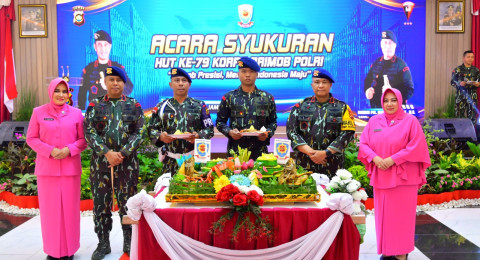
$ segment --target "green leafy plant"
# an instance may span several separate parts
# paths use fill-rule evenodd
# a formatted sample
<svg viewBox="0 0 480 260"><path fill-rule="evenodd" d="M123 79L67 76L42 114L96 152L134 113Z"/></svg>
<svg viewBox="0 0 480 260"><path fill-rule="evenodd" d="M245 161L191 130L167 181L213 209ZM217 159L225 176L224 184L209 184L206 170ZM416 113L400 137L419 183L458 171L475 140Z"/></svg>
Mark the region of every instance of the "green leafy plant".
<svg viewBox="0 0 480 260"><path fill-rule="evenodd" d="M355 137L354 141L349 143L345 149L344 152L345 159L344 164L344 169L348 169L353 166L358 165L364 166L363 165L358 159L358 157L359 145L358 147L359 139Z"/></svg>
<svg viewBox="0 0 480 260"><path fill-rule="evenodd" d="M163 165L158 159L158 154L151 152L149 153L142 153L144 154L139 153L138 156L140 168L139 171L139 181L138 188L139 190L144 189L149 190L153 190L155 184L157 179L160 175Z"/></svg>
<svg viewBox="0 0 480 260"><path fill-rule="evenodd" d="M437 110L431 118L454 118L455 116L455 92L451 92L447 99L447 102L444 107L441 107L437 109Z"/></svg>
<svg viewBox="0 0 480 260"><path fill-rule="evenodd" d="M26 173L24 174L19 173L21 174L15 174L16 179L12 181L12 192L17 195L30 196L37 195L37 177L33 174Z"/></svg>
<svg viewBox="0 0 480 260"><path fill-rule="evenodd" d="M349 168L348 167L348 171L352 174L352 178L360 182L362 187L364 188L366 192L369 197L373 197L373 188L370 184L370 179L368 176L368 172L363 165L356 165Z"/></svg>
<svg viewBox="0 0 480 260"><path fill-rule="evenodd" d="M468 141L467 140L467 144L471 151L475 157L480 158L480 144L476 145L475 144Z"/></svg>
<svg viewBox="0 0 480 260"><path fill-rule="evenodd" d="M16 121L29 121L33 112L33 110L35 106L36 94L34 91L30 90L28 88L19 96L18 107L19 107L17 111L16 118L15 116Z"/></svg>

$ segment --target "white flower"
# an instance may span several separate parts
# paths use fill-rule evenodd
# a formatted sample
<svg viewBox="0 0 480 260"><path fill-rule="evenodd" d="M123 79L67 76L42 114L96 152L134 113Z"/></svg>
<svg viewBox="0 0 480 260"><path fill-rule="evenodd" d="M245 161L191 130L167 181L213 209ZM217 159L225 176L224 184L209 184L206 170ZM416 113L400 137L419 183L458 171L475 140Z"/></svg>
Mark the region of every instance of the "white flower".
<svg viewBox="0 0 480 260"><path fill-rule="evenodd" d="M254 183L254 181L256 177L256 173L252 171L248 176L249 180L250 178L251 183Z"/></svg>
<svg viewBox="0 0 480 260"><path fill-rule="evenodd" d="M360 182L359 182L355 180L351 180L349 184L348 184L346 188L347 188L347 191L351 193L358 190L361 186Z"/></svg>
<svg viewBox="0 0 480 260"><path fill-rule="evenodd" d="M340 178L344 180L348 180L352 178L352 174L348 171L344 169L339 169L338 171L337 169L336 175L340 177Z"/></svg>
<svg viewBox="0 0 480 260"><path fill-rule="evenodd" d="M339 184L345 187L353 180L341 180Z"/></svg>
<svg viewBox="0 0 480 260"><path fill-rule="evenodd" d="M357 201L361 200L363 197L361 192L359 191L355 191L351 194L353 198L353 199Z"/></svg>
<svg viewBox="0 0 480 260"><path fill-rule="evenodd" d="M248 193L249 189L250 191L249 187L242 185L240 185L236 182L234 182L233 185L237 187L240 191L240 192L245 194Z"/></svg>
<svg viewBox="0 0 480 260"><path fill-rule="evenodd" d="M329 177L326 175L324 174L315 173L311 174L311 175L314 180L315 180L317 185L327 185L330 181Z"/></svg>
<svg viewBox="0 0 480 260"><path fill-rule="evenodd" d="M340 183L341 181L340 177L336 176L332 177L332 178L331 182L336 183Z"/></svg>
<svg viewBox="0 0 480 260"><path fill-rule="evenodd" d="M257 186L255 185L251 185L249 188L249 190L255 190L260 196L264 196L263 190Z"/></svg>
<svg viewBox="0 0 480 260"><path fill-rule="evenodd" d="M353 213L356 214L361 213L361 205L356 203L354 203L353 206Z"/></svg>
<svg viewBox="0 0 480 260"><path fill-rule="evenodd" d="M358 191L361 193L362 197L361 199L363 200L367 200L368 196L368 195L365 190L361 189L363 190Z"/></svg>

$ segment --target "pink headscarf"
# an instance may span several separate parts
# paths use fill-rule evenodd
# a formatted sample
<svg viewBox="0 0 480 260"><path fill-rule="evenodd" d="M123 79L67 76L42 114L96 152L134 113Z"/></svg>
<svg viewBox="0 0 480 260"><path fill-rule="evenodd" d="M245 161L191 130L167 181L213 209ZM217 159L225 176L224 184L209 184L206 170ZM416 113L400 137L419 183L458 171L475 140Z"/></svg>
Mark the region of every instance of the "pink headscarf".
<svg viewBox="0 0 480 260"><path fill-rule="evenodd" d="M390 88L385 91L382 95L381 100L382 109L384 110L384 114L387 122L389 123L393 121L402 120L405 116L405 112L402 107L403 101L402 95L400 91L398 89L394 88ZM388 92L392 92L396 97L398 102L398 110L393 114L387 114L387 113L384 108L384 101L383 101L385 96Z"/></svg>
<svg viewBox="0 0 480 260"><path fill-rule="evenodd" d="M63 83L66 85L68 94L69 94L69 86L67 82L63 79L61 78L57 78L53 80L52 80L49 85L48 88L48 92L50 100L50 102L49 104L52 109L58 113L60 113L63 109L63 111L68 110L68 106L66 103L62 105L58 105L54 104L53 99L53 95L55 90L59 84Z"/></svg>

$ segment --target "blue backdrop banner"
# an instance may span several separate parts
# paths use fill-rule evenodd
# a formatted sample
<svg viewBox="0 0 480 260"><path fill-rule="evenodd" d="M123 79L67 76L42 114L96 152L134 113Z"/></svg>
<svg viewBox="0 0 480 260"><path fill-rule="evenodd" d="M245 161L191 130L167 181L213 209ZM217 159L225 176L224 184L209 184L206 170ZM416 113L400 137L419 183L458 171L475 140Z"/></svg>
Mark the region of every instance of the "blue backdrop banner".
<svg viewBox="0 0 480 260"><path fill-rule="evenodd" d="M69 75L73 94L74 105L84 109L92 97L104 94L103 71L107 65L123 66L128 76L128 81L125 88L126 93L139 101L147 112L160 101L171 96L169 68L180 67L189 72L193 82L188 95L206 102L215 121L215 113L223 94L239 86L236 62L241 56L249 56L255 59L261 67L256 84L258 88L268 91L275 97L280 125L285 125L291 107L301 100L314 94L310 85L312 69L320 67L330 71L335 80L330 92L337 98L346 102L357 115L358 119L366 120L380 111L378 100L384 86L391 86L401 90L405 100L404 108L410 113L422 117L424 105L425 23L425 1L402 2L365 0L307 1L278 0L274 1L151 1L135 0L81 1L57 0L59 75Z"/></svg>

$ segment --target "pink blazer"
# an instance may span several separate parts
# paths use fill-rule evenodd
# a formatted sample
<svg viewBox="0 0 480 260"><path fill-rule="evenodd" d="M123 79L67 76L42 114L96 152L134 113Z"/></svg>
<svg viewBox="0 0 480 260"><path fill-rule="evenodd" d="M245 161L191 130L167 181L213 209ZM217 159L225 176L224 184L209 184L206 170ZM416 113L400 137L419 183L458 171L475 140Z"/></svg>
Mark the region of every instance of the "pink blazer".
<svg viewBox="0 0 480 260"><path fill-rule="evenodd" d="M80 109L68 106L64 114L58 117L51 105L47 104L35 108L29 123L29 127L27 133L27 143L37 154L35 170L35 175L46 176L66 176L81 175L81 160L80 153L86 148L87 144L84 137L83 124L83 117ZM60 160L55 159L50 155L54 147L61 149L66 146L70 149L70 156Z"/></svg>

